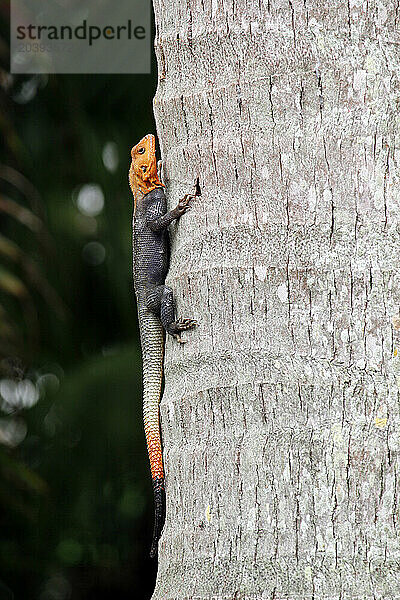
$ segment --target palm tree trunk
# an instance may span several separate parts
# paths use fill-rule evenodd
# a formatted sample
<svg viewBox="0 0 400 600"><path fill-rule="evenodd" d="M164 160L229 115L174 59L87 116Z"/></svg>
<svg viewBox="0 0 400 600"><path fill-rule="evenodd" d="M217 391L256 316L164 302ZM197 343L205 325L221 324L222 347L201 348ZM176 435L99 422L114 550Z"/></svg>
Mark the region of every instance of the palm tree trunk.
<svg viewBox="0 0 400 600"><path fill-rule="evenodd" d="M200 324L182 348L169 339L166 348L166 386L161 408L167 483L167 520L160 546L158 578L153 600L266 599L368 599L400 596L399 492L400 370L396 349L400 337L399 204L399 13L396 1L322 3L315 0L265 0L245 2L222 0L154 0L159 83L155 99L155 112L170 205L198 185L202 195L174 229L171 268L167 282L175 291L179 316L196 318Z"/></svg>

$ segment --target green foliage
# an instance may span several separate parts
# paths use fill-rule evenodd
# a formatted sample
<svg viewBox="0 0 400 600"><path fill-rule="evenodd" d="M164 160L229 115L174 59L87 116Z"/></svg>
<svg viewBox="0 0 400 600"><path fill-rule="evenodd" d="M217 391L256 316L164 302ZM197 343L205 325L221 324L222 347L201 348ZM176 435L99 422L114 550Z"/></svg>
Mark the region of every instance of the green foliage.
<svg viewBox="0 0 400 600"><path fill-rule="evenodd" d="M150 106L155 84L151 76L92 76L8 77L5 68L0 73L0 137L0 441L0 599L76 600L107 597L150 597L156 568L148 558L152 521L152 497L141 417L140 353L131 279L131 196L127 181L131 146L143 135L154 129ZM0 43L0 61L6 58Z"/></svg>

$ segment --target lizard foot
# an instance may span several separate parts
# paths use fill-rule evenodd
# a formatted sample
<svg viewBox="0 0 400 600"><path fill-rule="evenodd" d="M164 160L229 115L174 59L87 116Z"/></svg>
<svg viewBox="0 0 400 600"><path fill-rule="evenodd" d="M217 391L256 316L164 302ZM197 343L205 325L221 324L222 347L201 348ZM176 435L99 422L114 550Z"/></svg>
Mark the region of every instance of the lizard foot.
<svg viewBox="0 0 400 600"><path fill-rule="evenodd" d="M175 331L184 331L190 329L194 327L198 324L196 320L192 319L179 319L174 322L174 327Z"/></svg>
<svg viewBox="0 0 400 600"><path fill-rule="evenodd" d="M188 330L194 327L198 324L196 320L192 319L178 319L170 325L169 331L177 340L177 341L182 344L186 342L180 337L180 332Z"/></svg>
<svg viewBox="0 0 400 600"><path fill-rule="evenodd" d="M193 194L186 194L179 202L175 209L174 209L176 213L178 218L183 215L186 211L190 209L190 203L196 196Z"/></svg>

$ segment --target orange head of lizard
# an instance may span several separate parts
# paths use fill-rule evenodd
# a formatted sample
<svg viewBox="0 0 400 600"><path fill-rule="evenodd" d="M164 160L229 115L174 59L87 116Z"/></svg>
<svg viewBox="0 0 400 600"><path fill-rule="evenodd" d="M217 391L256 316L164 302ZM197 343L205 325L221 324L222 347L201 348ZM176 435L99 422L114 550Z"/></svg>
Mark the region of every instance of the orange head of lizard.
<svg viewBox="0 0 400 600"><path fill-rule="evenodd" d="M159 179L157 171L157 165L155 153L155 138L153 134L148 134L143 138L132 148L131 152L132 160L129 173L129 182L135 201L135 207L137 199L140 195L144 195L151 191L157 187L164 187Z"/></svg>

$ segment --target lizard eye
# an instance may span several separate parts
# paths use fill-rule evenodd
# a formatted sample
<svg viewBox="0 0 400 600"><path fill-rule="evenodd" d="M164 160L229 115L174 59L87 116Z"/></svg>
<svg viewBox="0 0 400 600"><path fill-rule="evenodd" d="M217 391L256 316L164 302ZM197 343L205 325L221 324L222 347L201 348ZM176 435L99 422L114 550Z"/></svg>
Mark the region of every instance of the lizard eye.
<svg viewBox="0 0 400 600"><path fill-rule="evenodd" d="M142 166L141 168L144 174L146 172L147 168L146 166Z"/></svg>
<svg viewBox="0 0 400 600"><path fill-rule="evenodd" d="M138 153L140 154L144 154L145 150L142 146L141 148L138 149Z"/></svg>

